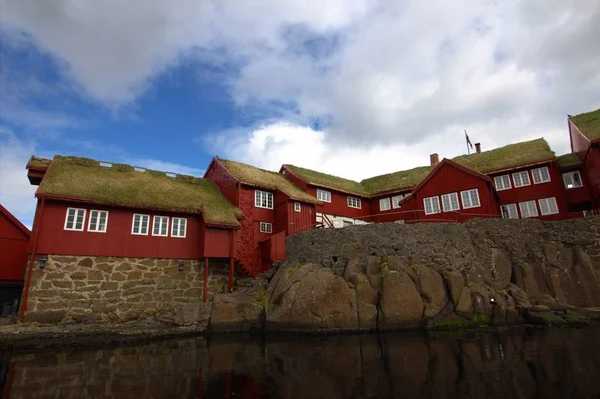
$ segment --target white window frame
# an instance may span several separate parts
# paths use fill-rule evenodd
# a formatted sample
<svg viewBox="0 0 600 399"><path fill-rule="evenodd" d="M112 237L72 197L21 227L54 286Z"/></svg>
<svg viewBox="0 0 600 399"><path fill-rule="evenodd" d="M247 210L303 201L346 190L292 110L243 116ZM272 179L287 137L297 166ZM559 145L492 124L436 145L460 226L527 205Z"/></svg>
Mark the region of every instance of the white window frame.
<svg viewBox="0 0 600 399"><path fill-rule="evenodd" d="M505 204L500 206L500 212L503 219L518 219L519 217L518 209L516 203L512 203L510 204ZM508 211L507 212L507 217L505 217L503 210L505 207ZM512 215L510 210L515 211Z"/></svg>
<svg viewBox="0 0 600 399"><path fill-rule="evenodd" d="M151 220L150 215L146 214L134 214L133 213L131 234L134 235L148 235L151 227ZM140 217L139 231L137 233L135 230L135 221L136 215ZM146 219L146 232L142 234L142 229L143 223L142 223L145 217Z"/></svg>
<svg viewBox="0 0 600 399"><path fill-rule="evenodd" d="M547 197L549 198L538 199L538 204L540 212L541 215L544 216L558 214L559 212L557 203L555 197ZM548 210L547 212L544 212L543 202L546 206L547 206Z"/></svg>
<svg viewBox="0 0 600 399"><path fill-rule="evenodd" d="M301 212L301 203L299 202L294 202L294 208L295 212Z"/></svg>
<svg viewBox="0 0 600 399"><path fill-rule="evenodd" d="M463 209L468 209L477 208L481 206L480 198L478 193L478 189L474 188L476 189L464 190L466 191L461 191L461 197L462 205ZM475 192L476 196L477 203L475 206L473 203L473 199L471 195L472 192ZM465 199L465 195L468 200L466 202Z"/></svg>
<svg viewBox="0 0 600 399"><path fill-rule="evenodd" d="M88 220L88 229L87 227L88 232L92 232L105 233L107 232L108 220L109 212L105 210L90 210L90 214ZM103 212L106 216L105 215L105 220L104 229L102 230L99 229L99 224L100 216ZM92 230L92 220L94 216L94 213L97 213L96 228Z"/></svg>
<svg viewBox="0 0 600 399"><path fill-rule="evenodd" d="M187 230L187 218L177 217L172 217L171 222L171 237L182 238L186 238ZM181 223L183 223L183 235L180 234L180 231Z"/></svg>
<svg viewBox="0 0 600 399"><path fill-rule="evenodd" d="M86 214L87 210L83 208L79 208L67 207L66 215L64 225L64 230L71 231L84 231L85 227L86 218ZM70 210L74 210L73 220L73 224L71 228L67 227L68 222L69 218L69 214ZM76 228L77 223L77 219L80 212L82 212L83 216L81 224L81 228Z"/></svg>
<svg viewBox="0 0 600 399"><path fill-rule="evenodd" d="M539 215L537 207L536 202L535 200L529 200L531 201L527 201L519 202L519 209L521 216L521 218L529 218L538 217ZM533 209L535 210L535 214L530 215L529 211L531 210L530 207L531 204L533 204ZM524 210L524 206L526 210L525 212Z"/></svg>
<svg viewBox="0 0 600 399"><path fill-rule="evenodd" d="M494 181L495 187L497 191L501 191L511 189L512 187L510 175L506 174L508 175L503 175L494 177Z"/></svg>
<svg viewBox="0 0 600 399"><path fill-rule="evenodd" d="M391 199L392 205L392 209L396 209L401 208L401 205L399 205L399 202L405 198L407 196L404 194L398 194L400 195L392 196Z"/></svg>
<svg viewBox="0 0 600 399"><path fill-rule="evenodd" d="M266 209L275 209L273 208L274 198L273 193L265 191L259 190L255 190L255 207Z"/></svg>
<svg viewBox="0 0 600 399"><path fill-rule="evenodd" d="M329 191L317 188L317 199L324 202L328 202L331 203L331 192Z"/></svg>
<svg viewBox="0 0 600 399"><path fill-rule="evenodd" d="M152 229L152 236L168 237L169 235L169 229L170 225L169 222L169 218L170 217L166 216L155 215L153 218ZM159 222L159 230L158 234L155 234L155 227L158 220ZM165 226L165 233L163 234L161 233L163 225L164 224Z"/></svg>
<svg viewBox="0 0 600 399"><path fill-rule="evenodd" d="M452 193L442 194L441 199L443 212L450 212L460 210L460 205L458 197L458 194L456 192ZM444 201L445 198L447 197L449 206L447 210L446 204ZM455 208L452 199L454 198L455 202Z"/></svg>
<svg viewBox="0 0 600 399"><path fill-rule="evenodd" d="M433 197L431 197L423 198L424 209L425 215L428 215L437 214L441 213L441 209L438 195ZM427 205L428 201L430 203L432 212L427 212ZM437 206L437 210L436 212L433 205L435 199L435 203Z"/></svg>
<svg viewBox="0 0 600 399"><path fill-rule="evenodd" d="M515 188L520 187L528 186L531 185L531 179L530 179L528 171L520 171L522 172L517 172L512 174L514 186ZM517 184L517 180L516 180L515 176L520 176L520 181L519 179L520 184ZM524 181L523 176L527 176L527 182Z"/></svg>
<svg viewBox="0 0 600 399"><path fill-rule="evenodd" d="M357 197L347 196L347 206L351 208L357 209L361 209L361 199Z"/></svg>
<svg viewBox="0 0 600 399"><path fill-rule="evenodd" d="M533 178L533 183L535 184L539 184L546 183L551 181L550 173L548 167L540 167L542 168L531 169L531 174ZM542 172L544 171L544 169L548 180L544 180L544 176ZM540 174L539 175L540 180L536 182L536 174Z"/></svg>
<svg viewBox="0 0 600 399"><path fill-rule="evenodd" d="M260 232L261 233L268 234L272 234L272 223L266 222L260 222L259 228Z"/></svg>
<svg viewBox="0 0 600 399"><path fill-rule="evenodd" d="M379 207L380 211L386 211L391 209L391 201L389 197L387 198L383 198L379 199Z"/></svg>
<svg viewBox="0 0 600 399"><path fill-rule="evenodd" d="M583 187L583 181L581 177L581 175L579 171L575 170L576 171L566 172L562 174L563 180L564 185L566 189L570 189L579 188ZM577 175L580 183L580 185L575 185L575 181L574 176ZM567 178L571 180L571 182L574 186L570 187L569 188Z"/></svg>

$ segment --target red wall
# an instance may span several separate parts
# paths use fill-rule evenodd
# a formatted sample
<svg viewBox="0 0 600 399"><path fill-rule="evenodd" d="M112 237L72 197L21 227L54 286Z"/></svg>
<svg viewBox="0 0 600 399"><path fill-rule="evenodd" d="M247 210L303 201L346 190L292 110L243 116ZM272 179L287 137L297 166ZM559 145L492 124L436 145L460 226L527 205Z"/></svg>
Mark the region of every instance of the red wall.
<svg viewBox="0 0 600 399"><path fill-rule="evenodd" d="M594 209L599 210L600 208L600 145L594 144L588 155L588 157L584 165L584 169L587 176L588 181L592 190L593 202Z"/></svg>
<svg viewBox="0 0 600 399"><path fill-rule="evenodd" d="M46 201L37 237L37 253L46 254L105 256L132 257L199 259L203 257L204 230L201 216L186 215L164 212L156 213L145 211L135 211L127 209L114 208L75 203L69 204L64 202ZM131 234L133 213L150 214L150 228L153 215L167 216L171 217L175 216L187 218L187 232L185 238L165 237L152 236L151 229L147 236ZM85 231L70 231L64 230L64 225L67 207L83 208L87 209L86 216ZM90 213L90 209L109 210L107 233L87 232L87 223Z"/></svg>
<svg viewBox="0 0 600 399"><path fill-rule="evenodd" d="M371 208L373 212L374 216L372 219L373 222L390 222L398 220L405 220L415 217L412 214L412 207L410 211L406 204L399 208L392 208L386 211L381 211L379 207L379 200L385 198L389 198L391 203L391 197L402 194L410 194L411 190L403 190L405 191L396 192L389 194L377 196L372 199Z"/></svg>
<svg viewBox="0 0 600 399"><path fill-rule="evenodd" d="M0 211L0 280L14 280L21 281L24 279L24 275L27 258L29 243L29 236L26 234L7 217Z"/></svg>
<svg viewBox="0 0 600 399"><path fill-rule="evenodd" d="M356 195L351 195L328 189L322 189L331 192L331 202L323 202L323 206L319 206L316 210L316 212L331 214L335 216L339 216L351 218L359 218L362 220L368 221L369 220L368 216L372 215L371 206L371 200L368 198L362 198ZM352 208L347 205L347 197L349 196L361 198L361 209ZM309 185L306 192L317 198L317 187Z"/></svg>
<svg viewBox="0 0 600 399"><path fill-rule="evenodd" d="M214 160L209 167L205 175L205 178L209 179L217 185L221 193L235 206L239 206L238 201L238 181L216 160Z"/></svg>
<svg viewBox="0 0 600 399"><path fill-rule="evenodd" d="M572 151L574 153L578 153L581 158L583 159L590 145L590 141L580 132L576 125L569 120L569 130L571 139Z"/></svg>
<svg viewBox="0 0 600 399"><path fill-rule="evenodd" d="M204 249L204 256L212 258L226 258L230 257L231 249L231 236L234 230L230 229L210 228L206 228L205 232Z"/></svg>
<svg viewBox="0 0 600 399"><path fill-rule="evenodd" d="M593 198L592 195L592 188L587 177L586 171L580 168L576 168L566 171L562 171L561 174L571 172L577 170L581 177L583 185L582 187L567 189L566 187L564 188L567 204L575 204L580 203L591 202ZM564 187L564 181L562 186Z"/></svg>

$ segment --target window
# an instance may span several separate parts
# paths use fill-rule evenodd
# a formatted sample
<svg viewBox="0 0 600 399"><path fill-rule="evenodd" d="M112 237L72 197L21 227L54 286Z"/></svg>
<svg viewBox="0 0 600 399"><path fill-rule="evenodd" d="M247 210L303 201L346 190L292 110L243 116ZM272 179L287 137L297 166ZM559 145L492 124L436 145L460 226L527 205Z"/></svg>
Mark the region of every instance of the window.
<svg viewBox="0 0 600 399"><path fill-rule="evenodd" d="M557 203L555 197L550 197L552 198L546 198L538 200L539 207L540 209L541 215L548 215L560 213L558 211Z"/></svg>
<svg viewBox="0 0 600 399"><path fill-rule="evenodd" d="M107 232L107 227L108 211L90 210L90 216L88 226L88 231L93 232Z"/></svg>
<svg viewBox="0 0 600 399"><path fill-rule="evenodd" d="M85 209L73 208L67 208L67 213L64 228L65 230L82 231L84 230L84 223L85 219L86 211Z"/></svg>
<svg viewBox="0 0 600 399"><path fill-rule="evenodd" d="M359 198L347 196L347 201L348 207L359 209L361 209L361 199Z"/></svg>
<svg viewBox="0 0 600 399"><path fill-rule="evenodd" d="M273 193L257 190L255 192L255 206L260 208L273 209Z"/></svg>
<svg viewBox="0 0 600 399"><path fill-rule="evenodd" d="M172 220L171 236L174 237L185 238L186 236L187 222L187 218L183 218L173 217Z"/></svg>
<svg viewBox="0 0 600 399"><path fill-rule="evenodd" d="M272 224L270 223L264 222L260 222L260 232L269 234L272 233Z"/></svg>
<svg viewBox="0 0 600 399"><path fill-rule="evenodd" d="M319 199L321 201L327 202L331 202L331 193L328 191L320 189L317 189L317 199Z"/></svg>
<svg viewBox="0 0 600 399"><path fill-rule="evenodd" d="M380 211L386 211L391 209L390 198L383 198L379 200L379 205Z"/></svg>
<svg viewBox="0 0 600 399"><path fill-rule="evenodd" d="M399 204L401 200L405 198L407 196L404 194L399 194L401 195L393 196L392 199L392 208L396 209L401 207Z"/></svg>
<svg viewBox="0 0 600 399"><path fill-rule="evenodd" d="M501 214L503 219L518 219L518 214L516 204L507 204L505 205L501 205L500 210L501 210Z"/></svg>
<svg viewBox="0 0 600 399"><path fill-rule="evenodd" d="M440 213L439 197L435 196L435 197L424 198L424 202L425 214L427 215Z"/></svg>
<svg viewBox="0 0 600 399"><path fill-rule="evenodd" d="M470 189L472 190L462 191L461 194L462 204L464 209L479 207L480 206L480 202L479 198L478 191L477 189Z"/></svg>
<svg viewBox="0 0 600 399"><path fill-rule="evenodd" d="M533 169L532 172L531 170L534 184L538 184L548 182L552 181L551 180L549 173L549 171L547 167L543 167L541 168Z"/></svg>
<svg viewBox="0 0 600 399"><path fill-rule="evenodd" d="M562 174L563 178L564 184L567 189L582 187L583 186L581 178L579 171L572 171L574 172L570 172Z"/></svg>
<svg viewBox="0 0 600 399"><path fill-rule="evenodd" d="M150 217L149 215L135 214L133 215L132 232L133 235L148 235L148 228Z"/></svg>
<svg viewBox="0 0 600 399"><path fill-rule="evenodd" d="M154 216L153 229L152 235L155 236L168 236L168 226L169 218L165 216Z"/></svg>
<svg viewBox="0 0 600 399"><path fill-rule="evenodd" d="M301 204L299 202L295 202L294 204L294 208L295 212L301 212Z"/></svg>
<svg viewBox="0 0 600 399"><path fill-rule="evenodd" d="M533 199L532 201L520 202L519 205L520 210L522 218L524 218L537 217L538 215L537 206L536 208L536 203Z"/></svg>
<svg viewBox="0 0 600 399"><path fill-rule="evenodd" d="M445 194L441 196L442 200L443 211L446 212L455 211L460 209L458 201L458 197L457 193L451 193L449 194Z"/></svg>
<svg viewBox="0 0 600 399"><path fill-rule="evenodd" d="M523 171L521 172L513 173L513 179L515 188L516 187L520 187L530 185L530 181L528 172L527 171Z"/></svg>
<svg viewBox="0 0 600 399"><path fill-rule="evenodd" d="M494 179L496 190L498 191L505 190L513 188L512 187L509 175L503 175L501 176L496 176Z"/></svg>

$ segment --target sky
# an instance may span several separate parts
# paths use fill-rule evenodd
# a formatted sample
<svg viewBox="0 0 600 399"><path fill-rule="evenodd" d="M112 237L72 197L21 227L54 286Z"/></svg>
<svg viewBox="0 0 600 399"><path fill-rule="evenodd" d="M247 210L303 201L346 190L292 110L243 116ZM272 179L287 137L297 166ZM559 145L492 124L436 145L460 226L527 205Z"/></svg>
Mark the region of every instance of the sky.
<svg viewBox="0 0 600 399"><path fill-rule="evenodd" d="M485 150L523 140L544 137L558 155L569 152L567 115L600 109L600 2L596 0L458 0L450 1L330 0L255 0L247 3L235 0L52 0L0 0L0 202L29 227L33 221L35 187L28 184L25 167L30 156L72 155L200 176L214 155L276 171L285 162L357 180L372 176L428 164L431 152L450 158L467 152L463 130Z"/></svg>

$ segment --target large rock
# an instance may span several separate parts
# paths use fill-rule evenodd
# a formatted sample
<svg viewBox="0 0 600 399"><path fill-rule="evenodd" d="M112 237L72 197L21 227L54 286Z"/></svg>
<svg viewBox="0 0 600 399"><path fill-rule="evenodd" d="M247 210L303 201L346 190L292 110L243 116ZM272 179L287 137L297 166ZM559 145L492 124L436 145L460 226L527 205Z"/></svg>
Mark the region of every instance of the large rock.
<svg viewBox="0 0 600 399"><path fill-rule="evenodd" d="M418 270L419 290L424 302L426 317L434 317L443 309L448 305L449 300L444 282L440 274L428 267L420 266Z"/></svg>
<svg viewBox="0 0 600 399"><path fill-rule="evenodd" d="M214 330L244 330L261 329L263 325L264 313L264 305L262 299L267 297L265 292L262 296L260 291L255 292L243 292L231 294L219 294L215 295L212 307L209 325L209 329Z"/></svg>
<svg viewBox="0 0 600 399"><path fill-rule="evenodd" d="M502 289L506 288L511 281L512 273L512 265L507 255L504 251L497 249L493 249L493 286L498 289Z"/></svg>
<svg viewBox="0 0 600 399"><path fill-rule="evenodd" d="M450 299L456 307L459 301L460 296L464 287L464 278L460 273L456 272L452 272L448 273L441 274L446 284L448 292Z"/></svg>
<svg viewBox="0 0 600 399"><path fill-rule="evenodd" d="M421 322L424 306L420 294L409 275L401 272L390 271L385 273L382 279L379 320L379 328L383 329L404 328L415 328L419 326Z"/></svg>
<svg viewBox="0 0 600 399"><path fill-rule="evenodd" d="M468 287L464 287L459 298L458 303L455 308L456 314L468 320L473 320L473 308L471 296L471 291Z"/></svg>

